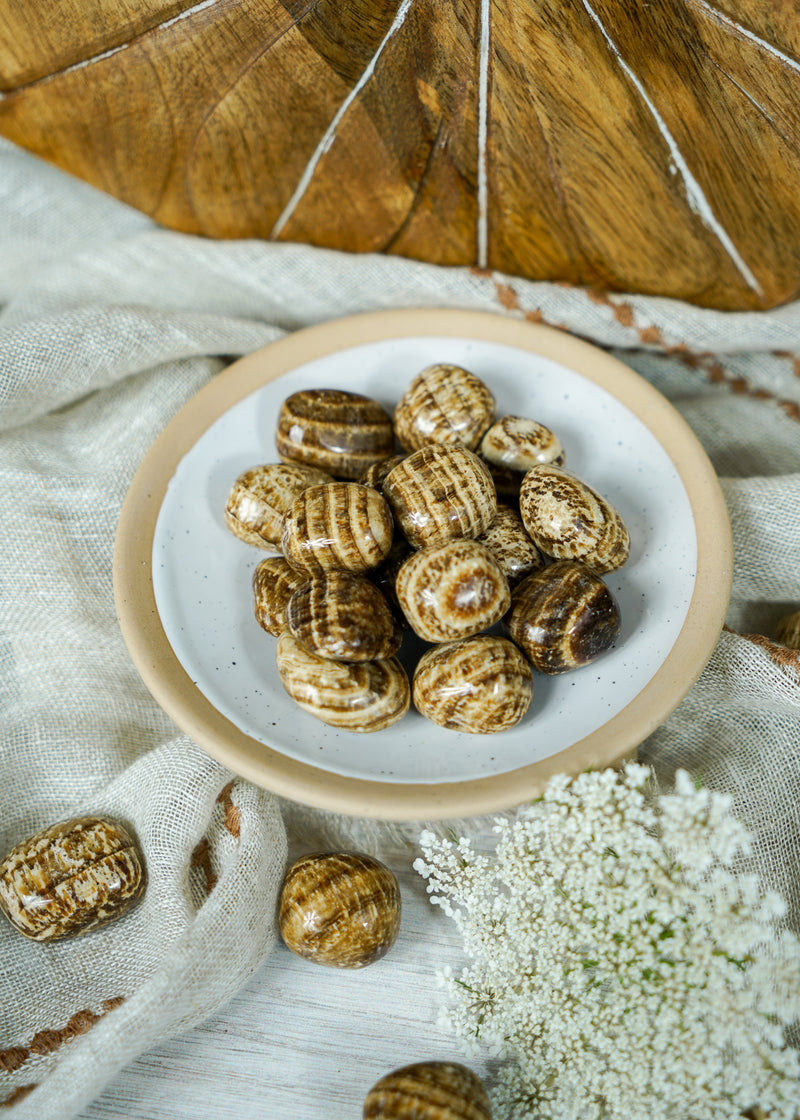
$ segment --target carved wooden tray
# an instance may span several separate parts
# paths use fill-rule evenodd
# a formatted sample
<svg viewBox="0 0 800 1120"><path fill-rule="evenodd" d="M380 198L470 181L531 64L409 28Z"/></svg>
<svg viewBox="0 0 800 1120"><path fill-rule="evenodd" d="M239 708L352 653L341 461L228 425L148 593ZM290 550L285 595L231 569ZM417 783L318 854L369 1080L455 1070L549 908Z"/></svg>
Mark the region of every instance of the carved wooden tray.
<svg viewBox="0 0 800 1120"><path fill-rule="evenodd" d="M376 0L136 0L53 0L35 5L0 0L0 133L175 229L221 238L251 237L304 242L348 251L392 253L446 265L475 265L529 278L557 280L609 290L663 294L718 308L765 308L789 300L800 290L800 23L793 0L765 4L756 0Z"/></svg>

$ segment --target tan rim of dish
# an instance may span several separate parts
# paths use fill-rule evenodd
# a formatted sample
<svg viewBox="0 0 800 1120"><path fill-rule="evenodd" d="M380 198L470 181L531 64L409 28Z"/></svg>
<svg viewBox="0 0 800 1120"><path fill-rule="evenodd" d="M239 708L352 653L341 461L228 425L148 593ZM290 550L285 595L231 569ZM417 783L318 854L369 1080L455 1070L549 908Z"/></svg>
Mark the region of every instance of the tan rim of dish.
<svg viewBox="0 0 800 1120"><path fill-rule="evenodd" d="M613 766L634 755L637 747L678 705L701 673L719 637L730 594L732 575L732 541L727 511L716 474L691 429L665 398L625 365L591 345L555 329L490 313L428 309L365 313L301 330L236 362L197 393L171 421L150 449L134 478L123 506L116 538L113 569L116 608L122 632L135 665L156 701L203 749L239 775L288 799L331 811L396 821L431 820L477 815L512 807L538 795L552 775ZM474 338L531 351L567 366L614 394L651 430L671 459L685 487L698 529L697 579L685 623L662 665L640 693L604 725L563 751L529 766L479 779L438 784L401 784L350 778L297 761L248 736L217 711L192 682L175 655L163 631L154 597L151 566L155 525L167 485L182 457L220 414L263 385L305 363L343 349L387 338L446 336Z"/></svg>

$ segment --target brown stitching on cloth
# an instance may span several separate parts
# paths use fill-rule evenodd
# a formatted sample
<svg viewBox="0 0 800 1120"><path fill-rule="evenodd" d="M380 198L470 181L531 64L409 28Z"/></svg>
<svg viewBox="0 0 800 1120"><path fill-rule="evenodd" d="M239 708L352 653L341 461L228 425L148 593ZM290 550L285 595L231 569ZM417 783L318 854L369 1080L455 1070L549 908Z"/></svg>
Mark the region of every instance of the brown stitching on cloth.
<svg viewBox="0 0 800 1120"><path fill-rule="evenodd" d="M10 1108L25 1097L37 1087L36 1083L22 1086L18 1087L12 1091L10 1095L0 1102L0 1108Z"/></svg>
<svg viewBox="0 0 800 1120"><path fill-rule="evenodd" d="M712 383L722 384L731 389L734 393L747 396L752 399L761 401L768 400L775 402L790 419L800 422L800 405L796 402L779 397L767 390L751 386L745 378L729 373L719 361L712 361L707 368L707 373Z"/></svg>
<svg viewBox="0 0 800 1120"><path fill-rule="evenodd" d="M231 796L231 791L235 783L235 779L226 785L217 797L217 801L223 805L225 815L223 821L223 826L234 838L238 840L240 836L241 815L238 807L234 805Z"/></svg>
<svg viewBox="0 0 800 1120"><path fill-rule="evenodd" d="M191 868L199 867L204 872L206 879L206 890L210 893L216 884L217 878L213 871L210 856L210 846L206 837L203 837L197 845L194 850L191 857Z"/></svg>
<svg viewBox="0 0 800 1120"><path fill-rule="evenodd" d="M26 1047L14 1047L0 1052L0 1071L11 1072L19 1068L33 1055L45 1055L54 1051L61 1045L88 1031L104 1016L124 1003L124 997L119 996L103 1001L102 1010L99 1014L87 1009L76 1012L62 1029L44 1029L36 1033ZM7 1105L12 1098L7 1098L2 1104ZM28 1091L36 1086L29 1086Z"/></svg>
<svg viewBox="0 0 800 1120"><path fill-rule="evenodd" d="M793 649L776 642L761 634L741 634L732 630L727 625L722 628L727 632L734 634L764 650L775 664L782 669L792 670L796 675L800 684L800 650Z"/></svg>

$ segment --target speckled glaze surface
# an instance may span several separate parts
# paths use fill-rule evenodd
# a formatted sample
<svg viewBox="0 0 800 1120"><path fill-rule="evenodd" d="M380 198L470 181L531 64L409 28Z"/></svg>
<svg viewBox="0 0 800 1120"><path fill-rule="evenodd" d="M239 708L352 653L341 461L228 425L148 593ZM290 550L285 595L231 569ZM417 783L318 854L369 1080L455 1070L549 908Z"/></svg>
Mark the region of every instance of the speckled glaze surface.
<svg viewBox="0 0 800 1120"><path fill-rule="evenodd" d="M309 467L280 464L263 464L241 473L234 482L227 496L224 513L225 523L233 534L253 546L279 553L284 515L298 495L309 486L332 482L333 478L325 472Z"/></svg>
<svg viewBox="0 0 800 1120"><path fill-rule="evenodd" d="M504 621L508 634L520 647L535 669L544 674L559 674L588 665L610 649L620 632L621 618L617 602L603 580L583 563L576 561L559 561L524 579L513 591L511 608Z"/></svg>
<svg viewBox="0 0 800 1120"><path fill-rule="evenodd" d="M617 509L593 488L565 469L548 465L538 465L524 475L520 493L520 512L526 529L533 541L545 555L553 558L581 560L599 573L614 571L626 563L630 550L629 532Z"/></svg>
<svg viewBox="0 0 800 1120"><path fill-rule="evenodd" d="M19 932L33 940L47 942L87 933L121 916L137 902L145 887L146 877L143 857L137 844L122 825L103 817L80 817L58 823L19 843L0 862L0 909Z"/></svg>
<svg viewBox="0 0 800 1120"><path fill-rule="evenodd" d="M334 569L338 569L361 573L376 567L386 558L392 545L394 530L393 518L387 503L376 489L353 482L335 482L327 485L308 488L294 502L284 517L281 547L286 559L298 570L314 575Z"/></svg>
<svg viewBox="0 0 800 1120"><path fill-rule="evenodd" d="M459 366L447 363L437 363L426 368L416 376L398 401L394 413L394 429L398 442L409 452L430 444L459 444L474 450L478 445L482 435L495 417L495 403L493 394L480 378Z"/></svg>
<svg viewBox="0 0 800 1120"><path fill-rule="evenodd" d="M458 537L476 538L490 525L495 515L497 502L495 488L488 470L474 453L463 447L427 446L407 457L391 471L384 481L383 493L402 532L413 547L418 548Z"/></svg>
<svg viewBox="0 0 800 1120"><path fill-rule="evenodd" d="M316 577L299 588L292 596L286 608L287 629L307 650L321 657L356 662L388 658L397 653L402 641L402 631L380 590L366 578L352 573L334 570Z"/></svg>
<svg viewBox="0 0 800 1120"><path fill-rule="evenodd" d="M511 585L518 582L527 575L544 567L545 559L526 531L520 515L515 509L500 502L493 522L477 540L490 550Z"/></svg>
<svg viewBox="0 0 800 1120"><path fill-rule="evenodd" d="M392 658L356 663L320 657L308 651L286 631L278 640L276 653L277 667L283 687L297 704L321 722L353 732L368 733L383 730L400 720L409 709L411 693L407 672L396 658Z"/></svg>
<svg viewBox="0 0 800 1120"><path fill-rule="evenodd" d="M475 734L494 734L505 731L517 724L527 712L533 695L533 682L530 667L519 649L508 639L492 635L479 635L434 647L423 654L417 665L412 684L412 700L417 710L432 722L449 729Z"/></svg>
<svg viewBox="0 0 800 1120"><path fill-rule="evenodd" d="M343 969L363 968L381 959L394 945L400 929L402 908L400 891L396 876L384 863L365 853L355 852L309 853L296 860L286 873L279 901L279 928L284 943L296 954L315 963Z"/></svg>
<svg viewBox="0 0 800 1120"><path fill-rule="evenodd" d="M563 466L567 457L558 436L546 426L534 420L523 417L506 415L497 420L485 433L480 444L480 453L492 463L512 470L524 472L539 463Z"/></svg>
<svg viewBox="0 0 800 1120"><path fill-rule="evenodd" d="M232 365L210 381L169 424L143 461L131 485L120 519L114 558L114 594L119 621L135 666L157 701L194 740L236 773L281 795L331 811L403 821L468 816L499 810L537 795L551 774L614 764L663 721L692 685L718 639L730 589L732 550L725 502L713 469L689 427L662 396L615 357L574 337L509 316L453 311L413 310L356 316L295 332ZM634 542L627 565L605 577L621 608L624 625L614 646L587 671L540 678L528 715L502 736L469 736L438 727L414 711L372 739L323 723L298 708L282 686L270 643L252 616L250 580L259 553L231 535L220 516L233 477L264 459L265 440L274 432L281 404L297 390L345 386L379 401L390 412L413 374L443 357L480 375L496 397L498 415L534 416L559 435L573 471L613 502L625 520ZM410 650L422 641L408 634Z"/></svg>
<svg viewBox="0 0 800 1120"><path fill-rule="evenodd" d="M399 603L414 632L428 642L443 642L477 634L499 620L510 606L510 592L508 582L493 554L484 546L470 539L457 539L434 545L413 554L403 563L397 574L396 591Z"/></svg>
<svg viewBox="0 0 800 1120"><path fill-rule="evenodd" d="M775 633L776 640L787 647L794 649L800 649L800 610L791 613L781 618L776 626Z"/></svg>
<svg viewBox="0 0 800 1120"><path fill-rule="evenodd" d="M362 1120L492 1120L490 1102L483 1083L474 1072L459 1063L431 1061L416 1063L393 1071L382 1078L369 1090L363 1106Z"/></svg>
<svg viewBox="0 0 800 1120"><path fill-rule="evenodd" d="M322 469L340 479L356 480L370 466L391 455L394 449L393 420L379 402L366 396L343 389L318 388L302 390L290 395L284 402L279 413L275 440L279 456L284 462L304 464Z"/></svg>
<svg viewBox="0 0 800 1120"><path fill-rule="evenodd" d="M308 581L309 576L294 569L283 556L267 557L259 563L253 572L252 583L255 619L265 631L277 637L287 629L286 607L294 592Z"/></svg>

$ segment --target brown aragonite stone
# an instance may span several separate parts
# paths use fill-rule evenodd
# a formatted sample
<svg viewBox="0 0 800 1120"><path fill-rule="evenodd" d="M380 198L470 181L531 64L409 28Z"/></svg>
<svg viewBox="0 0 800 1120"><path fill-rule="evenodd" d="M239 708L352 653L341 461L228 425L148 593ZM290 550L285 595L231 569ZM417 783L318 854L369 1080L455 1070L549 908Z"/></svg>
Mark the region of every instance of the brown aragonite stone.
<svg viewBox="0 0 800 1120"><path fill-rule="evenodd" d="M414 632L428 642L444 642L474 635L488 628L505 614L511 602L508 582L492 553L483 545L468 539L457 539L435 545L412 554L399 569L396 582L398 600Z"/></svg>
<svg viewBox="0 0 800 1120"><path fill-rule="evenodd" d="M505 415L495 422L487 431L481 440L480 451L484 458L499 466L523 472L540 463L550 463L560 466L565 463L565 453L559 439L548 427L534 420L512 415Z"/></svg>
<svg viewBox="0 0 800 1120"><path fill-rule="evenodd" d="M490 525L495 516L497 500L493 481L487 468L477 455L463 446L431 445L423 448L407 457L392 470L383 482L383 493L401 530L412 547L418 548L459 537L476 538Z"/></svg>
<svg viewBox="0 0 800 1120"><path fill-rule="evenodd" d="M279 636L287 629L286 608L293 594L309 580L308 575L297 571L281 556L267 558L259 563L253 572L252 583L254 602L254 612L256 620L263 629L274 636Z"/></svg>
<svg viewBox="0 0 800 1120"><path fill-rule="evenodd" d="M0 863L0 908L16 929L30 939L44 942L83 934L123 915L141 897L146 881L144 861L137 844L122 825L106 818L89 816L70 819L49 827L15 846Z"/></svg>
<svg viewBox="0 0 800 1120"><path fill-rule="evenodd" d="M473 1071L458 1063L440 1061L419 1062L399 1069L384 1076L369 1090L363 1106L362 1120L492 1120L490 1101L483 1082Z"/></svg>
<svg viewBox="0 0 800 1120"><path fill-rule="evenodd" d="M377 567L389 553L394 537L394 524L390 508L377 489L354 482L336 482L325 485L308 488L297 498L285 515L280 547L289 563L298 570L313 575L334 569L361 573Z"/></svg>
<svg viewBox="0 0 800 1120"><path fill-rule="evenodd" d="M345 969L360 969L384 957L396 941L401 924L401 895L396 877L386 865L366 853L346 852L313 853L300 857L290 866L281 889L278 920L281 936L287 947L302 958L319 964Z"/></svg>
<svg viewBox="0 0 800 1120"><path fill-rule="evenodd" d="M390 456L376 463L371 466L356 480L363 484L374 488L381 492L384 480L395 466L403 460L406 456L402 454Z"/></svg>
<svg viewBox="0 0 800 1120"><path fill-rule="evenodd" d="M479 635L430 648L422 655L414 674L412 689L413 704L420 713L434 723L448 729L477 734L497 733L515 726L528 711L533 695L533 685L530 667L517 646L506 638L490 635Z"/></svg>
<svg viewBox="0 0 800 1120"><path fill-rule="evenodd" d="M545 559L528 534L518 512L511 507L504 504L498 504L496 515L491 525L477 540L491 551L511 586L532 572L542 569L545 565Z"/></svg>
<svg viewBox="0 0 800 1120"><path fill-rule="evenodd" d="M509 636L521 649L536 670L549 675L559 674L591 663L612 646L620 631L621 619L618 604L603 580L583 563L575 561L559 561L525 578L512 592L511 608L503 621Z"/></svg>
<svg viewBox="0 0 800 1120"><path fill-rule="evenodd" d="M301 708L325 724L357 733L369 733L389 727L405 715L410 705L411 691L406 671L395 657L357 663L324 658L308 651L290 633L286 632L278 639L276 657L279 675L285 691Z"/></svg>
<svg viewBox="0 0 800 1120"><path fill-rule="evenodd" d="M227 496L224 514L225 524L232 533L247 543L263 549L279 552L284 515L298 495L309 486L332 482L333 478L326 472L309 467L277 463L254 467L240 474L233 484Z"/></svg>
<svg viewBox="0 0 800 1120"><path fill-rule="evenodd" d="M520 493L520 511L526 530L536 545L546 556L561 559L581 560L595 571L601 573L618 569L628 560L630 541L628 531L620 515L613 505L592 488L565 469L552 465L537 465L525 474Z"/></svg>
<svg viewBox="0 0 800 1120"><path fill-rule="evenodd" d="M356 480L369 467L391 455L394 449L392 418L378 401L360 394L338 389L299 390L284 401L279 412L276 435L276 444L279 456L286 463L300 463L319 468L341 479Z"/></svg>
<svg viewBox="0 0 800 1120"><path fill-rule="evenodd" d="M301 586L291 597L286 608L287 630L309 651L321 657L353 662L369 661L391 657L399 650L402 640L402 631L381 591L365 577L348 572L333 571L324 573Z"/></svg>
<svg viewBox="0 0 800 1120"><path fill-rule="evenodd" d="M800 609L781 618L776 625L775 632L775 637L778 642L792 649L800 649Z"/></svg>
<svg viewBox="0 0 800 1120"><path fill-rule="evenodd" d="M397 404L394 413L394 428L399 444L410 452L432 444L459 444L473 450L477 447L482 435L493 421L495 413L495 400L487 386L475 375L459 366L450 364L435 364L426 368L416 376Z"/></svg>

